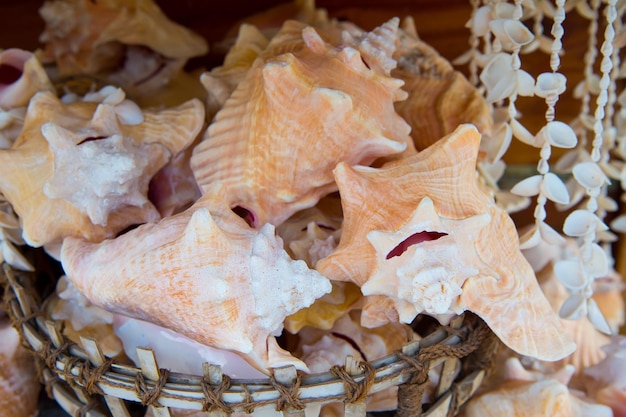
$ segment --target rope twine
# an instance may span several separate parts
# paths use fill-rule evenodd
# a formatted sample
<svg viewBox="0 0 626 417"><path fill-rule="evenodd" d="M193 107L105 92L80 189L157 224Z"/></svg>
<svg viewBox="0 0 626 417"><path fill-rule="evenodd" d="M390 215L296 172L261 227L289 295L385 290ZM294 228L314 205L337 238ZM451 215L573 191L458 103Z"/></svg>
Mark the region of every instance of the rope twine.
<svg viewBox="0 0 626 417"><path fill-rule="evenodd" d="M345 389L347 398L346 398L345 402L350 403L355 403L365 398L369 392L372 385L373 385L375 378L375 370L368 362L359 362L359 367L364 370L364 377L362 381L358 382L349 374L344 366L334 366L330 369L330 373L338 378L343 382Z"/></svg>
<svg viewBox="0 0 626 417"><path fill-rule="evenodd" d="M398 406L396 412L396 417L419 417L422 413L422 401L427 382L430 362L442 358L463 358L478 350L483 342L491 333L490 329L480 320L468 321L468 330L465 336L459 344L453 345L436 344L422 348L413 356L407 355L400 351L395 354L411 366L408 371L413 373L408 381L398 387ZM450 408L457 408L457 394L453 391L453 401Z"/></svg>
<svg viewBox="0 0 626 417"><path fill-rule="evenodd" d="M159 378L154 387L150 388L146 382L144 375L141 373L137 373L135 379L135 389L140 401L142 405L156 405L157 400L160 395L162 390L166 383L170 373L170 371L166 369L159 369Z"/></svg>
<svg viewBox="0 0 626 417"><path fill-rule="evenodd" d="M222 375L221 383L217 385L210 384L206 377L201 380L201 387L204 395L204 399L202 411L212 412L216 410L220 410L229 415L234 411L222 400L222 394L230 388L231 384L230 378L226 375Z"/></svg>
<svg viewBox="0 0 626 417"><path fill-rule="evenodd" d="M302 410L305 408L305 404L299 399L299 390L302 381L301 374L297 373L293 385L288 386L282 384L275 379L273 375L268 378L272 386L277 390L281 397L277 400L276 411L281 411L285 410L289 407L296 410Z"/></svg>

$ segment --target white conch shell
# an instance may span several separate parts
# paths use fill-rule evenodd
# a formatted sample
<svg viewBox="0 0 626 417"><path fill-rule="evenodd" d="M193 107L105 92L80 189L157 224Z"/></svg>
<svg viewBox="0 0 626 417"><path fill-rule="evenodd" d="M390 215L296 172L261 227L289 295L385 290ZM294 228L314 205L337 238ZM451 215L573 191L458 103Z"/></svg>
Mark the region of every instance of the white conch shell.
<svg viewBox="0 0 626 417"><path fill-rule="evenodd" d="M357 50L351 47L337 48L325 42L313 28L291 21L286 23L255 62L209 127L204 141L195 148L191 163L197 180L204 193L210 193L214 184L224 185L229 206L247 209L253 218L253 225L261 225L267 222L278 225L298 211L315 205L320 198L336 190L331 171L339 161L368 164L379 158L404 151L410 127L393 109L393 103L407 96L400 88L402 82L377 71L368 69Z"/></svg>
<svg viewBox="0 0 626 417"><path fill-rule="evenodd" d="M242 378L247 379L264 378L265 374L253 367L240 356L230 351L218 349L204 345L169 329L144 321L130 318L116 314L114 324L115 335L122 341L125 354L136 364L140 364L137 352L137 347L150 347L153 351L159 366L174 372L179 372L192 375L202 375L204 363L221 366L222 372L232 378Z"/></svg>
<svg viewBox="0 0 626 417"><path fill-rule="evenodd" d="M36 92L46 90L53 91L53 87L45 71L33 53L19 49L7 49L0 52L0 108L7 109L26 106L31 98Z"/></svg>
<svg viewBox="0 0 626 417"><path fill-rule="evenodd" d="M36 247L60 242L67 235L82 236L89 240L96 241L112 236L131 225L159 219L159 214L147 199L148 181L171 156L177 154L190 144L199 133L204 121L203 106L199 100L191 100L175 108L141 111L142 123L125 124L116 113L117 104L83 102L64 104L50 92L39 92L31 100L22 132L11 149L0 150L0 190L12 204L22 223L24 240L30 245ZM83 175L75 175L82 170Z"/></svg>
<svg viewBox="0 0 626 417"><path fill-rule="evenodd" d="M309 305L317 298L330 291L330 282L314 270L310 270L303 261L293 261L282 248L282 241L274 235L274 228L269 223L258 230L251 228L216 197L206 196L186 211L153 224L145 224L114 239L95 244L71 236L64 240L61 255L63 267L73 284L94 303L109 310L147 321L169 328L203 344L240 353L252 365L265 372L271 367L293 364L300 369L306 369L304 364L279 347L272 335L281 330L284 318ZM115 267L111 268L111 259L115 259Z"/></svg>
<svg viewBox="0 0 626 417"><path fill-rule="evenodd" d="M385 295L391 299L401 321L409 322L420 312L447 316L469 310L481 316L502 341L517 352L547 360L561 359L576 348L562 330L558 318L541 292L531 267L523 257L519 249L516 229L512 221L483 190L477 179L475 165L481 136L473 126L463 125L450 135L415 156L389 163L380 168L352 167L340 162L335 170L345 216L340 244L334 253L318 262L317 269L331 279L356 282L366 295Z"/></svg>

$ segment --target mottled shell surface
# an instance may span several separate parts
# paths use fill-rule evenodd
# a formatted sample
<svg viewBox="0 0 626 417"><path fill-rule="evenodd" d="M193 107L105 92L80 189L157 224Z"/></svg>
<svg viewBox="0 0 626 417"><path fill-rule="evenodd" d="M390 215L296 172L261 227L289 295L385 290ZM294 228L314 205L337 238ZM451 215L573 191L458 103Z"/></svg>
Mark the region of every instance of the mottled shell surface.
<svg viewBox="0 0 626 417"><path fill-rule="evenodd" d="M109 310L154 323L173 330L206 345L239 353L251 364L266 373L270 367L292 364L306 371L304 364L279 347L272 335L281 330L284 318L309 305L317 298L330 291L330 282L303 262L292 260L282 248L282 241L274 235L274 228L268 224L258 230L254 229L222 203L207 195L183 213L165 218L159 223L145 224L114 239L96 245L77 238L66 238L62 246L61 260L68 277L93 303ZM116 259L115 267L111 268L111 259Z"/></svg>
<svg viewBox="0 0 626 417"><path fill-rule="evenodd" d="M431 47L406 30L400 30L397 50L393 56L399 65L391 71L391 75L405 82L403 88L408 94L407 100L396 102L395 107L397 111L411 126L411 136L417 150L423 150L444 136L453 132L462 123L473 123L483 135L492 131L493 123L489 106L480 92L459 72L454 70L451 64Z"/></svg>
<svg viewBox="0 0 626 417"><path fill-rule="evenodd" d="M263 54L256 59L247 74L209 126L205 139L194 151L192 166L197 180L204 193L210 193L215 183L224 184L229 207L239 206L251 212L256 226L268 222L278 225L298 211L315 205L322 196L336 190L332 170L340 160L353 164L369 164L377 158L404 151L410 128L393 109L393 103L404 98L405 94L400 88L401 82L383 73L369 69L363 62L360 53L352 47L338 48L323 41L314 29L290 20L270 42Z"/></svg>
<svg viewBox="0 0 626 417"><path fill-rule="evenodd" d="M40 14L46 23L46 27L40 38L46 45L44 56L55 61L62 74L84 73L93 74L115 68L125 52L125 45L144 46L168 58L185 59L207 53L207 44L203 38L167 18L153 0L141 0L130 2L119 0L108 0L95 2L87 0L55 1L47 1L40 10Z"/></svg>
<svg viewBox="0 0 626 417"><path fill-rule="evenodd" d="M140 112L138 120L126 120L126 113L118 114L119 108L111 104L84 102L64 104L50 92L40 92L33 97L28 108L22 132L11 149L0 150L0 190L12 204L22 223L24 240L30 245L36 247L59 242L67 235L81 236L89 240L98 241L111 236L131 225L156 220L161 216L147 199L148 181L170 158L188 146L199 133L204 121L203 107L199 100L192 100L172 109ZM122 111L126 104L120 103Z"/></svg>
<svg viewBox="0 0 626 417"><path fill-rule="evenodd" d="M400 321L409 323L420 313L447 316L469 310L479 315L505 344L522 354L548 360L558 360L572 352L576 347L565 335L558 318L541 292L532 269L519 250L517 234L513 222L480 187L475 168L481 134L471 125L462 125L453 133L415 156L386 164L380 169L339 164L335 170L345 216L341 240L336 252L318 262L317 269L330 279L354 282L360 286L364 295L389 297Z"/></svg>
<svg viewBox="0 0 626 417"><path fill-rule="evenodd" d="M31 98L36 92L47 90L52 91L53 87L45 71L33 53L19 49L7 49L0 52L0 109L8 109L26 106Z"/></svg>
<svg viewBox="0 0 626 417"><path fill-rule="evenodd" d="M7 323L0 323L0 330L0 367L0 417L36 417L38 413L38 397L41 386L38 381L34 357L21 345L19 335L15 329Z"/></svg>

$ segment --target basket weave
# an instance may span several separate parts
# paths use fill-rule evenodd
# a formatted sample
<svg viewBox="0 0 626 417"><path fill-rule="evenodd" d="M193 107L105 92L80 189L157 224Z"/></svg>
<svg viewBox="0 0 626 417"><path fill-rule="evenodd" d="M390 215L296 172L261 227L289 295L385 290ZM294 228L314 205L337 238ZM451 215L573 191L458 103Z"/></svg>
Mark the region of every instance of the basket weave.
<svg viewBox="0 0 626 417"><path fill-rule="evenodd" d="M192 410L204 410L222 416L237 412L249 412L262 407L269 407L290 416L304 416L304 408L309 405L344 402L346 417L364 417L366 395L394 386L399 386L397 416L455 416L461 407L478 389L489 367L497 345L497 339L480 319L470 314L459 317L448 326L442 326L422 340L408 344L394 354L367 363L355 361L349 356L344 366L335 366L326 373L309 375L297 372L294 366L274 369L270 378L258 380L231 380L218 366L203 364L204 377L175 373L158 367L154 354L149 348L137 348L141 367L129 366L104 357L95 341L84 337L81 341L84 349L69 341L61 334L58 323L45 316L35 294L26 284L27 274L13 270L4 263L2 283L5 287L5 303L13 325L19 331L23 344L38 357L41 378L50 397L54 398L65 411L74 416L112 417L130 417L128 406L135 402L151 408L155 416L170 416L169 407ZM422 406L422 396L428 380L428 370L440 365L441 372L434 403Z"/></svg>

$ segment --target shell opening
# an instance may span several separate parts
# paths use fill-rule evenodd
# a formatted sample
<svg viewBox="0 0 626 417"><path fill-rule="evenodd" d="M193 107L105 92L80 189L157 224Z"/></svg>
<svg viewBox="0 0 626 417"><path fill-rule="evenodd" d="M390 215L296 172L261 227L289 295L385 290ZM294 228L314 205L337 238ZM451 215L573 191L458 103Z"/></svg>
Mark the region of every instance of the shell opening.
<svg viewBox="0 0 626 417"><path fill-rule="evenodd" d="M361 355L364 361L368 361L367 357L355 340L348 336L344 334L336 332L331 332L331 335L340 339L346 342L347 343L356 351Z"/></svg>
<svg viewBox="0 0 626 417"><path fill-rule="evenodd" d="M396 246L387 254L386 259L389 259L398 256L402 255L410 246L418 244L423 242L428 241L436 240L449 234L445 233L435 232L429 231L423 231L411 235L401 242Z"/></svg>
<svg viewBox="0 0 626 417"><path fill-rule="evenodd" d="M81 145L87 142L95 141L108 138L108 136L96 136L94 137L88 137L80 141L80 142L76 144L78 145L76 146Z"/></svg>
<svg viewBox="0 0 626 417"><path fill-rule="evenodd" d="M0 64L0 85L9 85L17 81L22 75L22 70L11 65L5 64Z"/></svg>
<svg viewBox="0 0 626 417"><path fill-rule="evenodd" d="M236 206L231 209L231 210L240 217L245 220L247 224L251 227L256 227L256 218L253 212L246 208L241 206Z"/></svg>

